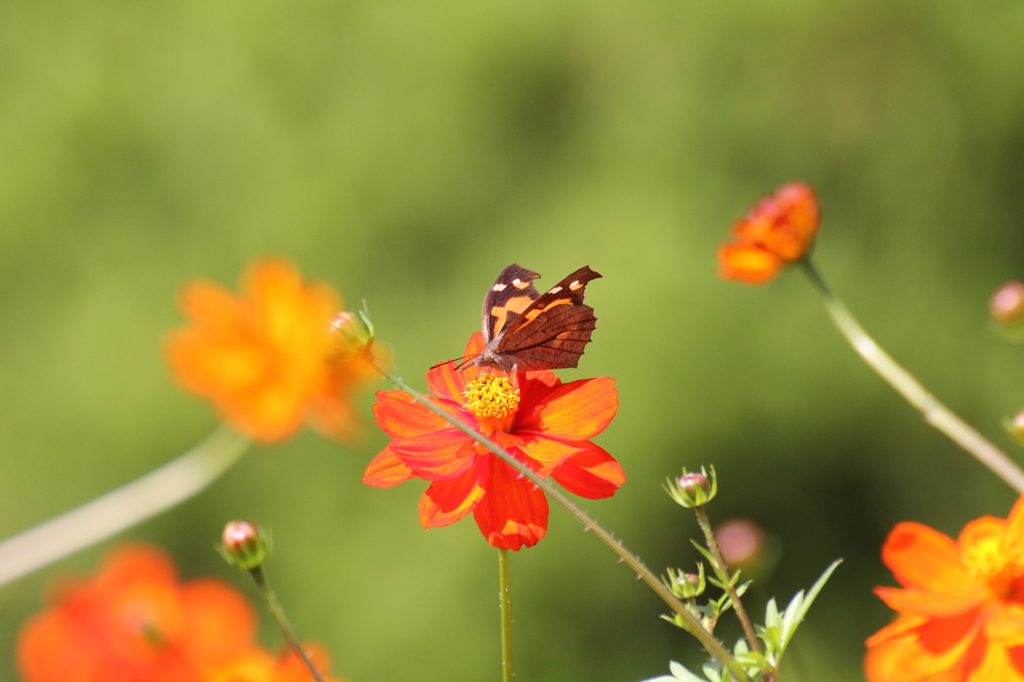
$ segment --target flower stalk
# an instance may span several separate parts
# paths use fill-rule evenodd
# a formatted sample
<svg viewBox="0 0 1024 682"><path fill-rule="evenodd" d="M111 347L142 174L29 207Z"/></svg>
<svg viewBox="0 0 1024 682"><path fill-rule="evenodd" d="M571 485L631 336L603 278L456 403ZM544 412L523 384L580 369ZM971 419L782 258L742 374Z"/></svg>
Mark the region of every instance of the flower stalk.
<svg viewBox="0 0 1024 682"><path fill-rule="evenodd" d="M722 581L731 601L736 614L741 623L747 642L753 651L759 654L763 653L763 649L750 619L742 603L734 585L717 541L714 535L705 507L702 505L693 507L698 523L705 537L705 542L716 564L715 569Z"/></svg>
<svg viewBox="0 0 1024 682"><path fill-rule="evenodd" d="M237 462L250 446L250 440L223 425L193 448L169 463L135 480L65 513L0 542L0 585L4 585L67 556L106 539L194 496L209 486Z"/></svg>
<svg viewBox="0 0 1024 682"><path fill-rule="evenodd" d="M731 656L724 646L702 627L697 619L687 610L685 606L639 558L631 552L617 539L581 509L561 491L544 479L505 450L471 427L458 420L409 385L394 373L378 364L377 368L383 376L414 399L502 459L512 467L562 506L613 551L677 613L708 652L726 666L739 682L752 682L750 678Z"/></svg>
<svg viewBox="0 0 1024 682"><path fill-rule="evenodd" d="M323 678L301 645L293 629L284 612L283 608L274 591L267 582L260 565L248 571L267 604L268 609L293 652L300 658L313 677L318 682L324 682Z"/></svg>
<svg viewBox="0 0 1024 682"><path fill-rule="evenodd" d="M510 564L509 549L498 548L499 566L499 595L501 615L501 645L502 667L502 682L513 682L514 676L512 645L512 625Z"/></svg>
<svg viewBox="0 0 1024 682"><path fill-rule="evenodd" d="M1018 493L1024 493L1024 471L1003 452L943 404L922 386L918 380L888 355L865 331L842 302L831 290L809 257L799 260L803 271L820 297L835 326L867 364L873 369L922 414L924 420L947 436L988 468Z"/></svg>

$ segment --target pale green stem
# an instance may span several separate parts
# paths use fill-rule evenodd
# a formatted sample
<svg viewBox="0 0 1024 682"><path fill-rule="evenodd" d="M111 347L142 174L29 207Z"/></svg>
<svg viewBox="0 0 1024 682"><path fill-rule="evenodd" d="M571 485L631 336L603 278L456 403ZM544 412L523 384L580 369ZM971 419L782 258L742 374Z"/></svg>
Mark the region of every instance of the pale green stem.
<svg viewBox="0 0 1024 682"><path fill-rule="evenodd" d="M499 548L498 552L499 560L499 595L501 615L501 638L502 682L513 682L514 676L512 646L512 622L511 599L510 562L508 550Z"/></svg>
<svg viewBox="0 0 1024 682"><path fill-rule="evenodd" d="M127 484L74 509L0 542L0 586L114 535L186 500L206 488L239 460L250 444L247 438L222 426L192 449L171 462Z"/></svg>
<svg viewBox="0 0 1024 682"><path fill-rule="evenodd" d="M835 325L866 363L871 367L922 414L924 420L946 435L992 471L1018 493L1024 493L1024 471L1003 452L954 413L929 392L908 372L891 358L864 330L841 301L833 294L808 256L800 262L804 272L820 296Z"/></svg>
<svg viewBox="0 0 1024 682"><path fill-rule="evenodd" d="M732 658L728 651L707 631L685 606L638 557L625 548L622 543L581 509L559 489L555 487L509 453L472 428L466 425L411 387L404 380L379 365L378 370L389 380L413 398L498 456L565 508L580 522L611 549L678 614L687 625L689 631L697 638L707 651L729 669L739 682L751 682L750 678Z"/></svg>
<svg viewBox="0 0 1024 682"><path fill-rule="evenodd" d="M324 682L323 678L301 645L293 629L275 592L270 587L266 580L261 567L257 567L248 571L267 604L268 609L293 652L299 657L317 682Z"/></svg>

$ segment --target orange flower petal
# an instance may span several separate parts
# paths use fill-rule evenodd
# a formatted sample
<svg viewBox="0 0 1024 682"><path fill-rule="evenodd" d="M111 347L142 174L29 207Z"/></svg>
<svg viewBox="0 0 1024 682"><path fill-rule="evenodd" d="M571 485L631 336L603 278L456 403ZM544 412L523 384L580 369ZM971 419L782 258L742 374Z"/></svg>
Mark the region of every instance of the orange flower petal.
<svg viewBox="0 0 1024 682"><path fill-rule="evenodd" d="M393 390L389 391L379 391L376 395L377 401L373 409L375 419L378 425L385 433L393 438L413 437L421 434L448 428L450 424L441 417L428 409L402 390Z"/></svg>
<svg viewBox="0 0 1024 682"><path fill-rule="evenodd" d="M961 617L939 621L927 621L918 628L887 639L875 646L870 647L865 662L865 673L869 682L916 682L922 680L963 680L961 673L964 660L977 640L985 641L978 637L978 624L970 618Z"/></svg>
<svg viewBox="0 0 1024 682"><path fill-rule="evenodd" d="M961 679L966 679L972 682L993 682L997 681L1016 682L1024 679L1024 674L1008 655L1007 650L1000 646L989 643L980 657L980 662L977 667L965 665L965 676Z"/></svg>
<svg viewBox="0 0 1024 682"><path fill-rule="evenodd" d="M621 466L609 453L593 443L585 442L585 448L565 461L553 471L552 477L569 492L590 499L599 499L611 496L625 481L625 476Z"/></svg>
<svg viewBox="0 0 1024 682"><path fill-rule="evenodd" d="M422 497L420 503L420 523L425 528L438 527L452 524L464 517L476 506L485 495L489 481L489 472L486 463L470 468L461 478L433 481Z"/></svg>
<svg viewBox="0 0 1024 682"><path fill-rule="evenodd" d="M883 547L882 560L904 587L958 594L970 594L972 588L978 586L961 563L959 550L951 538L922 524L911 522L901 522L891 531Z"/></svg>
<svg viewBox="0 0 1024 682"><path fill-rule="evenodd" d="M517 434L515 446L526 456L540 464L539 475L546 477L550 474L552 469L562 464L572 456L586 447L586 441L563 441L527 433ZM502 443L502 447L509 449L514 445Z"/></svg>
<svg viewBox="0 0 1024 682"><path fill-rule="evenodd" d="M800 183L792 183L783 186L774 194L759 201L735 227L735 234L739 243L760 247L785 261L794 261L803 256L810 247L820 223L820 211L814 191L810 186Z"/></svg>
<svg viewBox="0 0 1024 682"><path fill-rule="evenodd" d="M452 428L412 437L393 440L389 447L416 475L427 480L436 480L451 479L462 475L472 464L476 454L472 441L465 433Z"/></svg>
<svg viewBox="0 0 1024 682"><path fill-rule="evenodd" d="M530 432L567 440L586 440L602 432L610 422L618 408L617 391L614 387L614 379L607 377L574 381L558 386L549 392L543 402L530 405L521 404L514 429L518 433Z"/></svg>
<svg viewBox="0 0 1024 682"><path fill-rule="evenodd" d="M984 516L967 524L961 532L957 541L961 553L976 545L990 541L994 541L1001 544L1006 535L1007 524L1005 520L990 516Z"/></svg>
<svg viewBox="0 0 1024 682"><path fill-rule="evenodd" d="M889 607L903 614L910 614L933 617L946 617L956 615L968 610L977 608L988 596L988 591L978 586L971 594L951 594L947 593L883 587L876 587L874 591Z"/></svg>
<svg viewBox="0 0 1024 682"><path fill-rule="evenodd" d="M203 682L278 682L275 658L261 649L254 647L226 663L219 665L203 676Z"/></svg>
<svg viewBox="0 0 1024 682"><path fill-rule="evenodd" d="M99 679L102 656L93 639L82 636L81 628L72 615L61 611L47 611L32 618L23 625L19 636L16 656L18 668L22 678L28 682L93 682Z"/></svg>
<svg viewBox="0 0 1024 682"><path fill-rule="evenodd" d="M897 620L884 627L867 639L865 643L868 648L875 647L890 640L904 636L909 632L918 630L924 624L928 622L928 619L920 616L900 616Z"/></svg>
<svg viewBox="0 0 1024 682"><path fill-rule="evenodd" d="M185 613L185 620L188 625L183 645L189 652L189 660L199 668L226 662L247 649L255 636L256 626L256 615L252 606L229 584L211 578L192 580L182 586L181 597Z"/></svg>
<svg viewBox="0 0 1024 682"><path fill-rule="evenodd" d="M374 487L386 488L395 486L416 475L389 447L385 447L367 466L362 482Z"/></svg>
<svg viewBox="0 0 1024 682"><path fill-rule="evenodd" d="M491 546L517 551L523 546L532 547L545 535L547 526L548 508L546 498L540 490L526 479L520 476L507 464L496 457L490 457L491 477L486 496L474 509L474 517L481 531Z"/></svg>
<svg viewBox="0 0 1024 682"><path fill-rule="evenodd" d="M777 275L784 265L783 261L777 256L756 245L742 244L726 244L718 249L719 270L720 278L739 281L754 285L761 285L769 282Z"/></svg>
<svg viewBox="0 0 1024 682"><path fill-rule="evenodd" d="M205 280L199 279L186 284L179 298L179 305L184 315L209 334L231 338L236 336L240 330L245 329L244 318L244 308L234 296L218 284Z"/></svg>
<svg viewBox="0 0 1024 682"><path fill-rule="evenodd" d="M1024 645L1024 605L1017 602L1007 602L995 601L991 606L985 624L984 634L992 641L1003 647L1012 647Z"/></svg>

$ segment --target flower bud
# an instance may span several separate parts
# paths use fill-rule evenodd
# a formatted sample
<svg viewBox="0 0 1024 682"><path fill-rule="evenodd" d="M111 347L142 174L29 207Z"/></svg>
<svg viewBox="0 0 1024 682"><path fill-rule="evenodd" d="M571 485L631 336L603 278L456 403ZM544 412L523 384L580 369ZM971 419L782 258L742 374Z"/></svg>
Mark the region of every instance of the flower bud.
<svg viewBox="0 0 1024 682"><path fill-rule="evenodd" d="M335 352L345 356L357 355L365 350L372 344L374 337L373 325L362 311L355 313L348 311L343 311L334 316L327 325L327 333Z"/></svg>
<svg viewBox="0 0 1024 682"><path fill-rule="evenodd" d="M663 581L678 599L692 599L703 594L706 587L706 582L703 564L697 563L698 573L685 573L681 570L677 569L668 569L668 579L663 577Z"/></svg>
<svg viewBox="0 0 1024 682"><path fill-rule="evenodd" d="M703 572L703 566L699 564L700 568L700 574L688 573L684 573L677 576L676 581L680 591L682 598L693 598L702 594L706 586L705 578Z"/></svg>
<svg viewBox="0 0 1024 682"><path fill-rule="evenodd" d="M672 498L680 505L687 508L700 507L712 500L717 493L717 479L713 466L710 470L710 478L707 471L702 467L701 472L688 472L684 469L683 474L674 480L668 481L666 488Z"/></svg>
<svg viewBox="0 0 1024 682"><path fill-rule="evenodd" d="M1005 327L1016 325L1021 322L1024 317L1024 282L1014 280L1006 283L993 294L989 302L990 315L996 322Z"/></svg>
<svg viewBox="0 0 1024 682"><path fill-rule="evenodd" d="M270 550L271 541L267 533L260 528L246 521L229 521L224 527L221 544L218 549L228 563L242 570L249 571L260 567L265 562Z"/></svg>

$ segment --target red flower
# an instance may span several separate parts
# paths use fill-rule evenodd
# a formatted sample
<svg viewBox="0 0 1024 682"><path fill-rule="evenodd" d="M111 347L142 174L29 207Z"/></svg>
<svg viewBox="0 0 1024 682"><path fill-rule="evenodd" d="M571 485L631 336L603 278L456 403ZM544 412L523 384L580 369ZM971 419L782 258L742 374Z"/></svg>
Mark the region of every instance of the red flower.
<svg viewBox="0 0 1024 682"><path fill-rule="evenodd" d="M550 371L522 372L510 377L493 369L474 366L457 370L452 362L430 370L426 381L436 403L464 422L477 428L540 475L553 478L571 493L593 499L611 496L625 480L621 466L605 451L588 440L605 429L617 410L617 392L610 377L582 380L564 384ZM424 528L450 525L472 512L483 535L495 547L517 550L524 546L534 546L546 533L548 508L544 493L499 458L400 390L378 392L374 412L378 424L393 440L367 467L363 481L375 487L391 487L415 476L432 482L420 502L420 520ZM466 355L476 355L483 349L482 335L476 332L467 346Z"/></svg>
<svg viewBox="0 0 1024 682"><path fill-rule="evenodd" d="M811 247L820 224L820 209L812 187L802 183L792 183L783 186L773 195L761 199L734 227L734 241L719 248L720 273L722 277L754 284L767 283L788 264L802 258Z"/></svg>
<svg viewBox="0 0 1024 682"><path fill-rule="evenodd" d="M355 434L358 420L349 400L353 394L378 377L366 354L335 353L326 331L328 323L341 305L339 295L325 283L306 283L293 265L283 260L262 260L252 266L243 279L241 294L237 297L213 282L201 280L190 283L181 294L181 307L193 326L174 331L167 345L168 358L177 380L186 389L212 401L226 422L244 434L266 443L293 435L307 419L320 433L346 441Z"/></svg>
<svg viewBox="0 0 1024 682"><path fill-rule="evenodd" d="M200 579L179 583L171 559L155 548L136 546L118 550L107 559L99 576L77 581L59 591L52 607L28 621L20 633L17 648L18 667L27 682L201 682L206 672L237 657L250 648L257 620L251 607L233 587L214 579Z"/></svg>
<svg viewBox="0 0 1024 682"><path fill-rule="evenodd" d="M986 516L967 524L956 541L926 526L910 522L899 523L890 534L882 550L882 558L903 588L877 587L875 593L901 616L867 640L866 675L870 682L984 682L1024 680L1024 497L1020 498L1006 520Z"/></svg>

